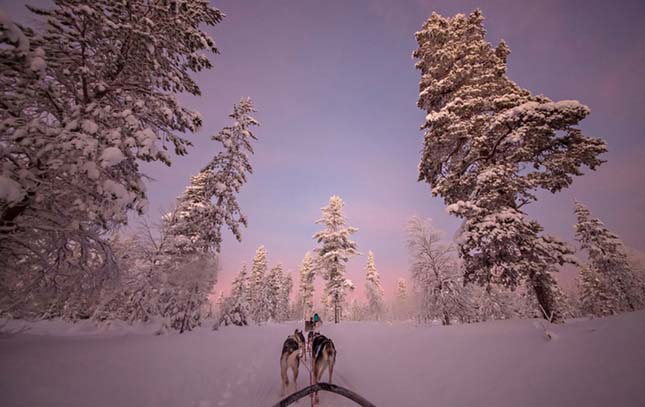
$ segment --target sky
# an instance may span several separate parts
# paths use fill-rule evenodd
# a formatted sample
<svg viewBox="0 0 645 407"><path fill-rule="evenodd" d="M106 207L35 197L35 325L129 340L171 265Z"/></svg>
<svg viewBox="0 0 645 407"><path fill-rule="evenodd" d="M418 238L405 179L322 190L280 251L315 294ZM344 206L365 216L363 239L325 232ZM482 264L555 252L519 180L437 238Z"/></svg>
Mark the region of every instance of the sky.
<svg viewBox="0 0 645 407"><path fill-rule="evenodd" d="M579 125L586 135L604 138L609 146L605 165L576 179L571 189L557 194L539 193L540 201L528 208L528 213L539 220L547 232L573 242L573 199L583 202L630 246L645 251L645 183L643 177L645 150L645 82L642 75L645 59L644 1L502 1L358 0L346 1L280 0L226 0L212 2L227 15L221 23L209 30L221 53L213 57L214 69L195 75L202 91L202 97L182 96L181 101L204 115L204 128L190 137L194 145L187 157L175 157L171 168L159 164L143 165L144 172L153 179L148 186L151 219L170 207L191 178L219 149L209 137L231 122L227 116L241 97L251 97L258 111L256 117L262 125L256 131L255 154L251 160L254 170L239 196L240 206L250 221L240 243L226 232L221 254L221 270L216 291L228 292L230 282L244 262L251 264L257 246L267 247L270 266L279 262L296 277L303 254L317 245L311 236L322 227L314 223L332 194L343 198L348 224L360 230L353 236L362 254L349 262L348 275L362 292L368 250L372 250L388 296L392 296L397 278L408 278L408 257L405 245L405 224L412 215L429 218L451 239L461 221L447 214L442 200L431 195L429 184L416 182L423 134L419 129L425 115L417 106L419 73L414 67L415 33L434 10L445 17L479 8L483 11L488 40L495 45L503 38L511 49L508 76L522 87L555 100L575 99L590 107L592 113ZM0 0L0 5L18 20L26 19L21 2Z"/></svg>

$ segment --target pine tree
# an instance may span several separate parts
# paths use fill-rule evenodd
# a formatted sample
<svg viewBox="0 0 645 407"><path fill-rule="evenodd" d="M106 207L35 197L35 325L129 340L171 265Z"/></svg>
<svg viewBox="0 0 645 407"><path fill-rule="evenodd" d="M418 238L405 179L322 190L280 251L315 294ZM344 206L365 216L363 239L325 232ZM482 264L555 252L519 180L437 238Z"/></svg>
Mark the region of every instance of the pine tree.
<svg viewBox="0 0 645 407"><path fill-rule="evenodd" d="M368 303L368 310L370 317L378 320L382 318L385 309L384 300L384 291L380 280L380 276L376 269L373 252L369 250L367 259L366 278L365 283L366 295Z"/></svg>
<svg viewBox="0 0 645 407"><path fill-rule="evenodd" d="M174 225L173 234L186 236L190 242L191 247L198 249L219 252L222 240L221 229L225 223L237 239L241 240L240 225L247 226L246 217L241 213L236 196L245 182L247 173L253 173L247 154L253 154L251 140L257 139L250 130L250 126L257 126L258 122L250 115L254 110L250 99L246 98L234 106L233 112L230 116L234 121L233 126L227 127L211 138L222 144L223 148L200 173L192 178L191 185L186 191L178 204L176 217L182 221Z"/></svg>
<svg viewBox="0 0 645 407"><path fill-rule="evenodd" d="M258 323L265 322L270 318L269 308L269 304L267 296L266 279L268 269L267 260L267 252L264 246L260 246L256 251L255 257L252 264L249 295L251 307L251 316L254 322Z"/></svg>
<svg viewBox="0 0 645 407"><path fill-rule="evenodd" d="M15 291L15 298L23 296L20 287L40 287L43 298L62 285L91 287L86 291L98 292L105 281L117 279L113 256L105 242L105 233L126 222L129 211L145 212L147 206L147 194L139 163L155 161L171 165L170 149L177 155L185 155L190 142L182 134L196 131L202 123L200 115L184 108L175 97L183 92L199 96L200 90L192 77L193 73L212 67L206 52L216 53L215 41L201 28L219 23L224 15L205 1L154 3L142 0L124 2L55 0L50 9L28 8L44 20L38 29L20 29L14 24L1 24L0 77L0 120L3 124L0 134L0 191L0 281L19 280L18 284L0 288ZM8 272L19 276L5 276Z"/></svg>
<svg viewBox="0 0 645 407"><path fill-rule="evenodd" d="M399 320L404 319L402 320L408 319L411 315L410 302L410 298L406 281L402 278L397 279L397 286L396 295L394 301L393 308L394 318Z"/></svg>
<svg viewBox="0 0 645 407"><path fill-rule="evenodd" d="M603 223L597 218L593 217L589 209L583 204L576 202L575 209L577 220L575 227L577 241L588 254L589 264L580 268L581 300L586 312L600 316L620 312L637 310L643 307L644 300L642 296L643 290L642 283L629 264L625 247L621 239L607 229Z"/></svg>
<svg viewBox="0 0 645 407"><path fill-rule="evenodd" d="M323 277L326 281L325 294L328 304L333 307L334 322L338 323L341 317L347 289L351 286L345 278L345 266L350 256L358 254L356 243L350 240L350 235L354 233L359 229L345 226L346 221L342 213L344 204L341 198L337 196L332 196L329 201L328 206L322 208L322 217L315 224L323 224L325 229L316 233L313 237L319 245L314 251L318 256L318 263Z"/></svg>
<svg viewBox="0 0 645 407"><path fill-rule="evenodd" d="M593 268L588 266L580 266L579 270L578 285L581 311L583 315L606 316L616 313L618 308L617 299L615 296L615 291L612 287L608 285L607 279Z"/></svg>
<svg viewBox="0 0 645 407"><path fill-rule="evenodd" d="M228 127L212 138L222 143L223 149L200 173L192 177L190 184L178 199L176 209L163 219L164 236L155 265L166 274L165 300L169 303L163 308L172 315L164 315L172 320L171 327L180 327L179 331L189 330L201 321L199 310L206 304L209 291L215 281L215 270L208 272L198 269L194 276L181 276L196 268L187 266L192 263L213 260L221 246L221 227L226 223L240 241L239 224L246 225L246 220L239 210L235 195L245 180L245 172L252 172L246 153L252 153L250 140L255 138L247 128L258 123L249 115L253 110L250 100L243 99L230 116L236 121L233 127ZM191 289L187 288L182 284L187 281L191 281ZM187 304L178 303L182 297ZM185 315L192 313L190 319ZM188 289L191 295L184 293Z"/></svg>
<svg viewBox="0 0 645 407"><path fill-rule="evenodd" d="M283 289L282 285L284 281L284 275L282 265L278 264L269 271L266 280L266 293L268 304L269 319L275 321L280 321L280 314L281 296Z"/></svg>
<svg viewBox="0 0 645 407"><path fill-rule="evenodd" d="M226 325L232 324L240 326L248 325L250 309L249 295L250 283L246 265L243 265L241 270L232 283L230 298L225 299L219 324L223 323Z"/></svg>
<svg viewBox="0 0 645 407"><path fill-rule="evenodd" d="M414 53L421 76L418 106L428 113L424 124L425 137L418 178L432 185L432 193L443 198L450 212L465 220L458 243L467 282L475 282L483 286L496 283L513 289L523 283L530 285L546 315L553 315L556 321L562 319L553 289L555 281L549 273L558 265L573 261L571 249L558 239L543 234L539 223L526 217L522 207L538 199L533 191L544 189L554 193L569 186L584 166L594 169L603 162L597 157L608 150L604 141L584 136L575 126L590 113L588 108L576 101L553 102L544 96L534 96L511 81L506 74L506 61L510 51L503 41L494 49L485 39L482 13L478 9L466 17L462 13L448 19L433 13L416 35L419 47Z"/></svg>
<svg viewBox="0 0 645 407"><path fill-rule="evenodd" d="M306 251L300 269L299 301L302 301L303 307L303 316L305 320L308 320L313 314L314 282L315 274L315 267L314 260L310 253Z"/></svg>
<svg viewBox="0 0 645 407"><path fill-rule="evenodd" d="M278 307L278 321L287 321L290 317L290 298L291 292L293 288L293 279L291 273L284 273L279 296Z"/></svg>

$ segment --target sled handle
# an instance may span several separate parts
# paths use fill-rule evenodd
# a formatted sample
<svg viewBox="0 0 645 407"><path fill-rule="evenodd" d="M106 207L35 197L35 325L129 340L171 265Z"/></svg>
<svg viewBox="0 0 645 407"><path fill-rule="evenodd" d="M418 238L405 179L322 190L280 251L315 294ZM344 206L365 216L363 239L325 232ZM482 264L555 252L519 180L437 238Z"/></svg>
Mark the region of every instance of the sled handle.
<svg viewBox="0 0 645 407"><path fill-rule="evenodd" d="M292 394L278 402L272 407L285 407L310 394L321 390L335 393L343 396L353 401L363 407L376 407L375 405L356 393L350 390L337 385L323 382L321 382L302 389L299 391Z"/></svg>

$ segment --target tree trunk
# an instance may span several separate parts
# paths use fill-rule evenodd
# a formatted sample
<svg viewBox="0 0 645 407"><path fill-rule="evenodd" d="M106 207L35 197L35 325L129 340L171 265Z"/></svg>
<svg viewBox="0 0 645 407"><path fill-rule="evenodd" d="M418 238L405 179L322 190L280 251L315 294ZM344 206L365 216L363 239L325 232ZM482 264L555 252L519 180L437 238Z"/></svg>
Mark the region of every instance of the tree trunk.
<svg viewBox="0 0 645 407"><path fill-rule="evenodd" d="M563 316L559 308L555 295L554 286L557 284L551 275L547 274L539 274L541 275L536 275L531 279L530 283L535 293L538 303L542 310L543 317L553 323L563 323Z"/></svg>
<svg viewBox="0 0 645 407"><path fill-rule="evenodd" d="M334 299L334 322L337 324L339 321L339 311L338 300L338 296L339 295L335 294Z"/></svg>

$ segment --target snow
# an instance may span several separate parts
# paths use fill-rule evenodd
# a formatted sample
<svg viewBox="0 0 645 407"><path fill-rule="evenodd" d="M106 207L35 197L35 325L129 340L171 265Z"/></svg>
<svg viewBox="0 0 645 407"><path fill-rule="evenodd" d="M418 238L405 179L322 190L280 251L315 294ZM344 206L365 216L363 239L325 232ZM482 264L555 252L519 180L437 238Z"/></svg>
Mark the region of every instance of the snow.
<svg viewBox="0 0 645 407"><path fill-rule="evenodd" d="M226 190L226 186L224 183L220 182L216 182L215 187L217 194L223 194Z"/></svg>
<svg viewBox="0 0 645 407"><path fill-rule="evenodd" d="M37 72L41 71L44 71L46 67L46 63L44 59L40 57L35 57L31 60L30 69L33 71Z"/></svg>
<svg viewBox="0 0 645 407"><path fill-rule="evenodd" d="M94 121L87 119L83 121L81 126L83 131L84 131L89 134L93 134L97 132L98 130L98 126Z"/></svg>
<svg viewBox="0 0 645 407"><path fill-rule="evenodd" d="M324 324L321 332L333 339L338 352L333 382L357 392L378 406L576 406L645 406L645 394L642 390L645 366L645 311L600 319L572 321L564 325L535 324L532 320L514 320L452 326L415 326L410 323L358 323ZM0 390L4 405L48 406L52 405L77 406L269 406L278 401L280 389L279 356L283 341L300 323L271 324L245 327L230 326L215 332L205 328L186 334L153 335L149 327L130 328L120 325L99 329L86 322L74 324L47 321L36 323L10 322L3 327L0 339ZM354 406L350 402L330 393L321 393L321 406ZM299 389L308 383L307 368L300 366ZM309 405L307 400L296 405Z"/></svg>
<svg viewBox="0 0 645 407"><path fill-rule="evenodd" d="M125 159L125 157L120 149L116 147L110 147L105 149L101 155L101 165L104 167L108 167L116 165Z"/></svg>
<svg viewBox="0 0 645 407"><path fill-rule="evenodd" d="M19 184L15 181L7 177L0 175L0 201L4 201L8 203L20 201L24 195L24 193L21 188Z"/></svg>
<svg viewBox="0 0 645 407"><path fill-rule="evenodd" d="M86 172L87 175L89 179L95 180L99 178L100 174L100 173L95 163L90 161L90 162L85 163L82 168L82 170Z"/></svg>
<svg viewBox="0 0 645 407"><path fill-rule="evenodd" d="M112 198L121 204L125 205L130 199L130 195L124 186L118 183L108 179L103 182L103 188L106 194L112 195Z"/></svg>

